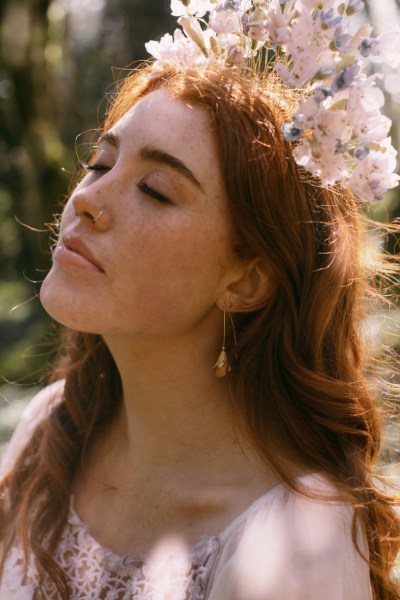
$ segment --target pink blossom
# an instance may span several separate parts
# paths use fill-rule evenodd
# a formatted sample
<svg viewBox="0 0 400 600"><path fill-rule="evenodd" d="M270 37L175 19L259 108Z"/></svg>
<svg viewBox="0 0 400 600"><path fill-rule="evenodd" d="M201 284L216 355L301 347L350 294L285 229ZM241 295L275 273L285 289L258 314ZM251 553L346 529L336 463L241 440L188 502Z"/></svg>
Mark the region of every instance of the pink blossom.
<svg viewBox="0 0 400 600"><path fill-rule="evenodd" d="M215 9L210 14L209 25L214 32L218 34L222 34L231 33L236 31L240 31L241 27L241 23L240 18L237 11L232 9L222 10Z"/></svg>
<svg viewBox="0 0 400 600"><path fill-rule="evenodd" d="M399 178L394 174L396 153L387 137L391 121L380 112L385 98L375 84L376 75L367 77L363 70L365 57L378 55L394 66L400 64L400 26L396 26L377 37L372 37L372 28L367 24L358 27L353 15L363 7L361 0L171 0L172 14L176 16L183 30L176 30L173 36L165 34L159 42L150 41L145 48L157 59L153 68L162 68L164 61L175 60L195 65L212 60L228 66L241 67L262 48L276 48L276 60L273 67L285 84L294 88L307 90L291 120L282 127L285 139L299 142L293 152L296 161L327 185L336 182L348 185L364 200L373 201L380 200L385 190L394 186ZM208 22L202 18L209 12Z"/></svg>
<svg viewBox="0 0 400 600"><path fill-rule="evenodd" d="M316 177L320 178L323 185L331 185L345 180L348 176L348 168L343 154L331 152L329 152L314 141L310 142L307 138L302 144L296 147L293 151L294 157L298 165L302 166Z"/></svg>
<svg viewBox="0 0 400 600"><path fill-rule="evenodd" d="M386 190L397 186L400 177L394 173L396 166L396 153L391 144L390 138L386 138L381 150L371 150L367 156L360 161L354 170L349 180L349 188L363 201L368 201L372 202L382 200L383 195Z"/></svg>
<svg viewBox="0 0 400 600"><path fill-rule="evenodd" d="M396 25L379 35L377 39L378 43L378 48L380 52L382 59L393 68L397 68L400 64L400 25Z"/></svg>
<svg viewBox="0 0 400 600"><path fill-rule="evenodd" d="M295 0L289 0L282 7L279 0L270 0L266 14L266 27L271 41L276 45L284 45L290 35L290 22L293 17L293 13L295 2Z"/></svg>
<svg viewBox="0 0 400 600"><path fill-rule="evenodd" d="M296 88L301 88L311 79L312 79L318 70L319 65L326 63L326 52L317 46L311 46L306 49L292 49L292 64L290 68L282 63L277 63L274 68L277 73L287 85Z"/></svg>
<svg viewBox="0 0 400 600"><path fill-rule="evenodd" d="M313 127L314 119L316 112L316 105L312 96L307 98L302 98L300 101L299 107L295 114L295 119L299 126L303 129L309 129Z"/></svg>
<svg viewBox="0 0 400 600"><path fill-rule="evenodd" d="M379 111L384 103L384 96L381 90L375 86L375 76L370 77L356 82L350 87L347 103L347 112L353 126L355 134L362 138L374 139L380 141L387 137L390 127L391 121Z"/></svg>
<svg viewBox="0 0 400 600"><path fill-rule="evenodd" d="M257 7L252 13L247 13L243 15L242 20L244 33L254 40L259 41L265 41L268 37L266 26L266 14L261 7Z"/></svg>
<svg viewBox="0 0 400 600"><path fill-rule="evenodd" d="M185 16L181 16L178 20L179 26L180 24L189 39L190 37L195 44L199 47L201 51L205 53L206 47L204 34L202 29L197 19Z"/></svg>
<svg viewBox="0 0 400 600"><path fill-rule="evenodd" d="M336 153L335 152L339 140L342 142L349 138L351 134L351 128L346 114L342 111L336 111L326 110L322 107L315 112L313 123L313 131L314 137L324 148L324 152Z"/></svg>

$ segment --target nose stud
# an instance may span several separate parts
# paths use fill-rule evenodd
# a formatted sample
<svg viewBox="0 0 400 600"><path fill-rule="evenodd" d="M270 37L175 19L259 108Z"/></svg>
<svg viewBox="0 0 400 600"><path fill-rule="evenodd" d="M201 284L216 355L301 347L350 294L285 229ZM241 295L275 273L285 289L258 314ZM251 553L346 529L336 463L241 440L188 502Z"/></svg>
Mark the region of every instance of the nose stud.
<svg viewBox="0 0 400 600"><path fill-rule="evenodd" d="M104 211L102 210L100 210L100 211L96 217L92 217L88 211L75 211L75 215L76 217L80 217L82 215L87 215L90 219L93 224L100 218Z"/></svg>
<svg viewBox="0 0 400 600"><path fill-rule="evenodd" d="M100 211L96 217L92 219L93 224L94 223L100 218L103 213L103 210L100 210Z"/></svg>

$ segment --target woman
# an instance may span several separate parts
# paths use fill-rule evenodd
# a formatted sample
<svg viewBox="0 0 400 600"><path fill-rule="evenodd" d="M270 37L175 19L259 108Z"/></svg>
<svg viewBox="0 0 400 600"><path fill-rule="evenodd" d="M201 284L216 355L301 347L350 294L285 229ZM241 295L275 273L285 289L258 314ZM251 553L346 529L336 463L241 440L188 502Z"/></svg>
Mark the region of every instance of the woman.
<svg viewBox="0 0 400 600"><path fill-rule="evenodd" d="M393 508L393 499L376 486L371 472L379 450L379 423L372 393L362 374L365 360L360 334L366 286L360 263L361 228L354 199L349 192L325 188L294 163L291 144L283 139L282 126L292 114L285 104L285 94L273 78L260 82L211 64L194 68L171 64L153 73L147 68L125 79L109 112L95 153L63 212L52 267L42 287L41 302L52 317L67 327L55 383L37 396L13 438L3 470L1 520L3 551L1 598L182 598L218 600L399 600L400 594L389 573L399 548L400 525Z"/></svg>

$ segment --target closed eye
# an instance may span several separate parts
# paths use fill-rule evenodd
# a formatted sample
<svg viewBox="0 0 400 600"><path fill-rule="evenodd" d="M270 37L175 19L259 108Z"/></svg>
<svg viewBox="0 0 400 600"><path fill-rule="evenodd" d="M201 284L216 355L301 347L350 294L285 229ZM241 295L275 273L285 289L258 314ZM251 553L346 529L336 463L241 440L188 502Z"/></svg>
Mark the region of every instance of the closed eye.
<svg viewBox="0 0 400 600"><path fill-rule="evenodd" d="M137 185L141 192L153 198L162 204L167 204L172 202L166 197L150 187L145 183L141 183ZM80 165L85 171L106 172L112 168L100 163L88 164L80 160Z"/></svg>
<svg viewBox="0 0 400 600"><path fill-rule="evenodd" d="M139 190L143 192L145 194L155 199L160 202L160 203L165 204L171 203L171 201L165 196L161 194L155 190L151 188L145 183L139 183L138 186Z"/></svg>
<svg viewBox="0 0 400 600"><path fill-rule="evenodd" d="M98 163L90 164L83 162L85 161L80 161L80 165L82 169L89 171L107 171L111 168L110 167Z"/></svg>

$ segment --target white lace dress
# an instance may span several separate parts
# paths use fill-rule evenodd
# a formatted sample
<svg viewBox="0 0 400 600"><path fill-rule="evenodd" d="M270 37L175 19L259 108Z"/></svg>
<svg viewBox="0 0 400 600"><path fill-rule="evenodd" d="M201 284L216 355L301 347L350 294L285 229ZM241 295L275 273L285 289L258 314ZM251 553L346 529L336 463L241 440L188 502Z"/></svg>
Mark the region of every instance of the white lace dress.
<svg viewBox="0 0 400 600"><path fill-rule="evenodd" d="M103 547L94 539L75 511L71 497L69 516L56 552L56 558L68 578L71 600L347 600L372 600L368 566L355 549L351 534L352 509L348 505L307 499L279 485L254 502L218 536L201 538L188 553L173 543L162 544L150 557L127 555L122 557ZM32 556L25 577L22 550L15 545L7 557L3 576L0 586L0 600L32 600L37 598L56 599L57 595L49 584L45 584L38 595L38 577ZM36 426L60 395L62 388L58 383L43 391L31 402L11 442L3 463L3 473L8 470ZM328 483L320 476L303 477L303 483L322 492L330 489ZM364 544L360 532L359 541L362 549Z"/></svg>

